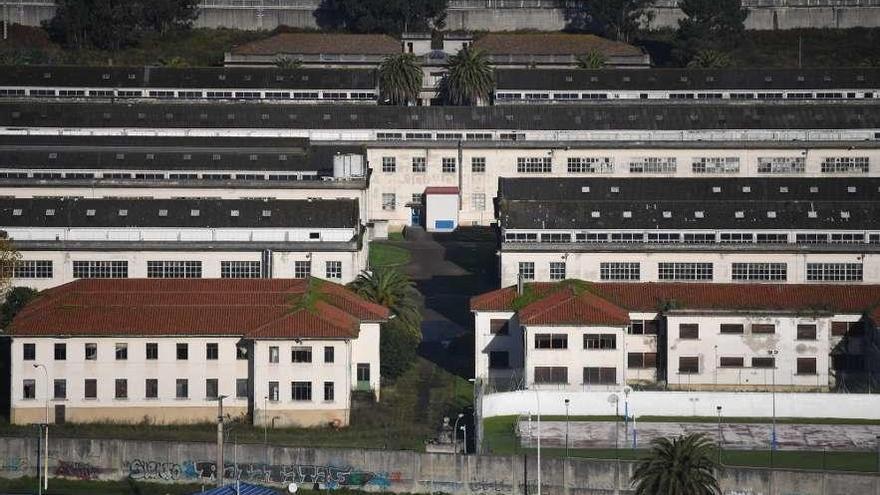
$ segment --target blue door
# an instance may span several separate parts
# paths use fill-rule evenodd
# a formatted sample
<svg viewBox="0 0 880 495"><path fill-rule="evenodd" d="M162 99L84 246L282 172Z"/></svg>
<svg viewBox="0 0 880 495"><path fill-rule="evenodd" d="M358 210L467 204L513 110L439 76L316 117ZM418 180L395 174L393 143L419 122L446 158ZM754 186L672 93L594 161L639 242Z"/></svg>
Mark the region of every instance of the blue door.
<svg viewBox="0 0 880 495"><path fill-rule="evenodd" d="M421 217L422 205L413 205L411 208L411 226L417 226L421 225Z"/></svg>

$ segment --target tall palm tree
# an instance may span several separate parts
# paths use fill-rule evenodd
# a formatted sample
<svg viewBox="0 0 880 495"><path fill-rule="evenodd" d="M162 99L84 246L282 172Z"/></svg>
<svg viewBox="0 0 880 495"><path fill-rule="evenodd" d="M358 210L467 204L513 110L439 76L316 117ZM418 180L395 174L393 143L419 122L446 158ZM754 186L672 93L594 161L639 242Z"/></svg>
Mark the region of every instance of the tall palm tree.
<svg viewBox="0 0 880 495"><path fill-rule="evenodd" d="M419 311L415 286L408 276L395 269L389 268L375 269L372 273L368 272L361 272L356 279L349 284L349 288L362 297L370 301L388 308L393 316L411 332L413 336L420 338L421 332L421 315Z"/></svg>
<svg viewBox="0 0 880 495"><path fill-rule="evenodd" d="M714 457L715 447L708 437L702 434L692 434L671 439L661 438L653 439L650 455L638 465L633 475L633 483L636 495L717 495L721 493L716 476L719 466Z"/></svg>
<svg viewBox="0 0 880 495"><path fill-rule="evenodd" d="M483 101L487 101L495 85L494 73L487 55L483 52L472 47L465 47L449 59L447 75L444 80L446 96L449 102L456 105L478 105Z"/></svg>
<svg viewBox="0 0 880 495"><path fill-rule="evenodd" d="M414 55L405 53L390 56L384 59L380 65L378 71L381 101L395 105L404 105L416 101L422 88L423 72Z"/></svg>

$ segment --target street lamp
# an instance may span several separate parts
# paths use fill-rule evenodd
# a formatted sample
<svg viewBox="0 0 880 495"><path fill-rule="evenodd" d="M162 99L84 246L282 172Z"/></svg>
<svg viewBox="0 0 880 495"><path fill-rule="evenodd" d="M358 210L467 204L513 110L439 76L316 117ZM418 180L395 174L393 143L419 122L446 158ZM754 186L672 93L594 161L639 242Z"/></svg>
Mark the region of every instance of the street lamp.
<svg viewBox="0 0 880 495"><path fill-rule="evenodd" d="M776 360L779 350L775 349L770 349L767 354L771 356L772 362L772 366L771 370L772 374L772 386L771 390L772 414L771 446L770 454L771 468L774 466L774 452L776 448L777 441L776 430L776 382L775 378Z"/></svg>
<svg viewBox="0 0 880 495"><path fill-rule="evenodd" d="M43 370L45 382L45 395L44 399L45 407L44 425L45 429L43 460L43 490L48 490L48 457L49 441L48 437L49 433L49 377L46 365L37 363L32 366ZM43 432L43 428L41 425L41 437Z"/></svg>
<svg viewBox="0 0 880 495"><path fill-rule="evenodd" d="M721 454L723 442L722 427L722 405L716 406L718 418L718 464L721 465Z"/></svg>
<svg viewBox="0 0 880 495"><path fill-rule="evenodd" d="M457 417L454 423L453 431L454 435L453 440L453 446L456 453L456 454L460 451L457 447L458 427L458 422L464 417L464 413L458 413Z"/></svg>

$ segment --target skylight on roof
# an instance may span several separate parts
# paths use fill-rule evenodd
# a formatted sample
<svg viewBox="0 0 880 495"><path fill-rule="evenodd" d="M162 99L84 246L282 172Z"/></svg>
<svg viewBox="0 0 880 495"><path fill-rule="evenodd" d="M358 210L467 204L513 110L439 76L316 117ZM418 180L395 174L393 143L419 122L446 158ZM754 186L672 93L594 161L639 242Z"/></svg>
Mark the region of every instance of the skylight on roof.
<svg viewBox="0 0 880 495"><path fill-rule="evenodd" d="M581 192L584 193L589 193L591 189L590 190L590 186L582 186L581 188Z"/></svg>
<svg viewBox="0 0 880 495"><path fill-rule="evenodd" d="M750 193L751 191L751 187L749 186L743 186L742 188L742 192L745 193Z"/></svg>
<svg viewBox="0 0 880 495"><path fill-rule="evenodd" d="M230 216L233 217L239 217L239 210L231 210L230 212Z"/></svg>
<svg viewBox="0 0 880 495"><path fill-rule="evenodd" d="M850 193L855 193L857 192L857 188L854 186L848 186L847 188L847 192Z"/></svg>
<svg viewBox="0 0 880 495"><path fill-rule="evenodd" d="M87 209L86 211L86 215L87 217L91 217L95 216L96 210L94 209Z"/></svg>
<svg viewBox="0 0 880 495"><path fill-rule="evenodd" d="M55 214L55 209L48 209L45 211L45 215L48 216L54 216Z"/></svg>
<svg viewBox="0 0 880 495"><path fill-rule="evenodd" d="M591 213L591 217L594 218L600 218L601 215L599 211L592 211Z"/></svg>
<svg viewBox="0 0 880 495"><path fill-rule="evenodd" d="M622 215L624 219L625 218L631 218L632 216L632 212L630 211L623 211Z"/></svg>
<svg viewBox="0 0 880 495"><path fill-rule="evenodd" d="M776 218L777 214L776 215L776 211L767 211L767 217L770 218Z"/></svg>
<svg viewBox="0 0 880 495"><path fill-rule="evenodd" d="M662 214L663 218L672 218L672 212L670 211L663 211Z"/></svg>
<svg viewBox="0 0 880 495"><path fill-rule="evenodd" d="M168 210L166 209L160 209L158 212L158 216L163 217L167 217L168 213Z"/></svg>
<svg viewBox="0 0 880 495"><path fill-rule="evenodd" d="M785 186L781 186L779 189L779 192L782 193L787 193L789 192L789 188Z"/></svg>
<svg viewBox="0 0 880 495"><path fill-rule="evenodd" d="M196 217L200 216L200 210L196 209L192 209L190 212L190 214L192 217Z"/></svg>
<svg viewBox="0 0 880 495"><path fill-rule="evenodd" d="M818 216L818 212L816 211L808 211L808 218L817 218Z"/></svg>
<svg viewBox="0 0 880 495"><path fill-rule="evenodd" d="M262 212L262 216L265 217L271 217L272 213L271 210L263 210Z"/></svg>
<svg viewBox="0 0 880 495"><path fill-rule="evenodd" d="M715 193L720 193L722 190L722 188L718 186L714 186L713 188L712 186L712 192Z"/></svg>
<svg viewBox="0 0 880 495"><path fill-rule="evenodd" d="M850 212L848 211L840 211L840 217L843 219L849 219L850 217Z"/></svg>
<svg viewBox="0 0 880 495"><path fill-rule="evenodd" d="M694 213L694 217L697 218L704 218L704 211L695 211Z"/></svg>
<svg viewBox="0 0 880 495"><path fill-rule="evenodd" d="M736 211L735 214L735 218L739 218L740 219L744 218L744 211Z"/></svg>
<svg viewBox="0 0 880 495"><path fill-rule="evenodd" d="M22 214L22 209L16 208L17 209L13 209L13 216L21 216Z"/></svg>
<svg viewBox="0 0 880 495"><path fill-rule="evenodd" d="M128 215L128 210L126 209L119 209L118 211L118 215L123 217Z"/></svg>

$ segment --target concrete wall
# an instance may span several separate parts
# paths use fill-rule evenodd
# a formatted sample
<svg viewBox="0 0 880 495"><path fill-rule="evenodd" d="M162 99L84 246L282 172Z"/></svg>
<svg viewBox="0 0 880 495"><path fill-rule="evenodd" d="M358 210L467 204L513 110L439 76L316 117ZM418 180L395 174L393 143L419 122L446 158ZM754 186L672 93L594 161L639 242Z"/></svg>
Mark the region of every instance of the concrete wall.
<svg viewBox="0 0 880 495"><path fill-rule="evenodd" d="M323 488L348 487L397 492L475 494L523 494L536 492L538 467L535 457L459 456L452 454L425 454L403 451L265 448L260 445L238 446L227 444L224 477L271 484L279 488L293 482L309 488L316 482ZM130 479L138 481L203 483L212 484L216 470L214 444L57 439L50 438L49 476L88 480L111 480ZM857 474L729 468L722 473L721 486L723 495L805 495L876 494L880 488L880 477L870 474ZM634 464L626 462L574 459L544 459L540 466L542 492L548 494L630 494L629 485ZM1 438L0 443L0 477L34 476L37 465L35 438Z"/></svg>

